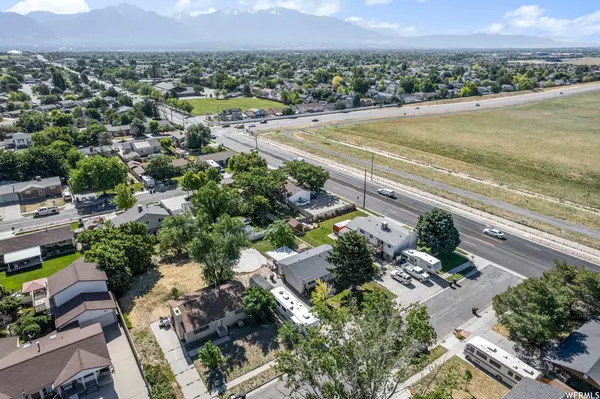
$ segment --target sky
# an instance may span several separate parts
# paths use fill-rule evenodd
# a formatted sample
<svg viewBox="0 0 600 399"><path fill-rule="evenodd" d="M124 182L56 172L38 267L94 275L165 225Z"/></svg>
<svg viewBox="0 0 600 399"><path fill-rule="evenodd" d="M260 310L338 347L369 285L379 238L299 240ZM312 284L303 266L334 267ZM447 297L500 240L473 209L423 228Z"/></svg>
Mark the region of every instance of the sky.
<svg viewBox="0 0 600 399"><path fill-rule="evenodd" d="M537 0L533 3L516 0L125 0L130 4L165 15L180 13L199 14L227 8L250 9L258 10L276 6L288 8L311 14L335 17L368 27L393 29L405 35L440 34L465 34L481 32L489 33L520 34L548 37L570 41L600 41L600 0ZM60 13L75 13L122 3L124 0L0 0L0 10L17 12L23 14L39 10Z"/></svg>

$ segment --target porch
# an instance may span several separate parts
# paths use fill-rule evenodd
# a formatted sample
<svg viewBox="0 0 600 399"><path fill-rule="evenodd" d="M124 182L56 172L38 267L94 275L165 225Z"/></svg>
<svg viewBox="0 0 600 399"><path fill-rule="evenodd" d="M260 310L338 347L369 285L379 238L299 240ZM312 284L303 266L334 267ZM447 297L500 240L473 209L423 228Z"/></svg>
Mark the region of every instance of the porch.
<svg viewBox="0 0 600 399"><path fill-rule="evenodd" d="M41 265L43 261L42 258L41 249L39 246L26 249L5 254L3 259L5 264L7 265L7 272L13 272L19 270L37 266Z"/></svg>
<svg viewBox="0 0 600 399"><path fill-rule="evenodd" d="M66 399L91 398L104 398L102 399L112 398L117 399L118 397L115 391L112 375L112 366L102 368L93 370L85 370L79 373L55 389L59 397Z"/></svg>

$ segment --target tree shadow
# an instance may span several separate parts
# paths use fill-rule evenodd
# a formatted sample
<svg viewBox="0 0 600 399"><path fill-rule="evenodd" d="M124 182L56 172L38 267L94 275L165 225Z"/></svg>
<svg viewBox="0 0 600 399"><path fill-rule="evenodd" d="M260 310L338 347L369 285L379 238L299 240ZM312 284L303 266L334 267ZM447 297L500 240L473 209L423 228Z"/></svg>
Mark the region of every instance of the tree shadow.
<svg viewBox="0 0 600 399"><path fill-rule="evenodd" d="M220 391L222 387L226 384L227 378L226 374L221 369L208 371L204 373L206 385L209 392Z"/></svg>
<svg viewBox="0 0 600 399"><path fill-rule="evenodd" d="M153 267L142 274L135 277L131 288L123 295L119 299L119 303L124 314L125 313L129 313L133 308L136 298L142 297L152 290L158 282L163 276L157 268Z"/></svg>

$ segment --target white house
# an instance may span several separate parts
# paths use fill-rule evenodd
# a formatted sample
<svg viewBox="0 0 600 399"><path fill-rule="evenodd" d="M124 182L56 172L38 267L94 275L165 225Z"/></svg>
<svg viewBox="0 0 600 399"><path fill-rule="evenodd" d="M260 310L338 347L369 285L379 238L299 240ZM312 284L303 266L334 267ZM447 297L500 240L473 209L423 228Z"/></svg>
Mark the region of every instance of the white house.
<svg viewBox="0 0 600 399"><path fill-rule="evenodd" d="M286 282L297 292L300 294L315 287L317 278L323 281L330 281L335 277L334 273L327 270L333 266L326 260L333 249L331 245L322 245L277 261L279 275L285 276Z"/></svg>
<svg viewBox="0 0 600 399"><path fill-rule="evenodd" d="M169 212L161 206L157 205L142 205L140 204L129 209L112 220L115 226L117 226L129 222L138 222L146 224L150 233L154 233L161 227L165 218L169 216Z"/></svg>
<svg viewBox="0 0 600 399"><path fill-rule="evenodd" d="M310 203L311 191L299 186L293 181L288 181L285 186L286 196L286 203L293 203L297 205L306 205Z"/></svg>
<svg viewBox="0 0 600 399"><path fill-rule="evenodd" d="M232 281L217 288L211 286L186 295L181 300L169 300L169 304L175 331L180 340L190 343L216 334L220 337L227 336L229 327L246 318L242 305L244 287L242 283L237 281Z"/></svg>
<svg viewBox="0 0 600 399"><path fill-rule="evenodd" d="M59 330L71 327L75 323L81 327L97 323L103 326L107 326L116 322L116 304L112 295L108 290L106 273L98 269L95 263L87 263L80 258L67 267L49 276L47 282L48 294L55 319L55 327Z"/></svg>
<svg viewBox="0 0 600 399"><path fill-rule="evenodd" d="M352 220L339 234L344 234L352 230L364 236L372 246L376 248L382 259L391 260L405 249L416 248L417 238L416 232L411 229L384 218L370 215L365 217L358 217Z"/></svg>

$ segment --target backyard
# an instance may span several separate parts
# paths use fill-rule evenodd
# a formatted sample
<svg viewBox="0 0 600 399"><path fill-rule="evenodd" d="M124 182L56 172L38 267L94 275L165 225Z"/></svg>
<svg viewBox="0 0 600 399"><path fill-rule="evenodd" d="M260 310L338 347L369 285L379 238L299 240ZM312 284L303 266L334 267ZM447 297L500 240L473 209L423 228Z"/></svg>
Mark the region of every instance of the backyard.
<svg viewBox="0 0 600 399"><path fill-rule="evenodd" d="M7 276L5 271L0 273L0 284L10 291L17 291L21 289L23 283L34 280L47 277L66 267L83 255L77 252L75 253L56 258L51 259L43 262L42 266L31 270L18 273L13 273Z"/></svg>
<svg viewBox="0 0 600 399"><path fill-rule="evenodd" d="M389 300L394 300L397 296L386 288L374 281L370 281L361 285L361 291L355 292L353 295L350 290L345 290L328 299L325 303L330 307L336 309L346 305L350 299L350 298L354 297L359 305L362 301L364 293L369 293L380 292L384 294Z"/></svg>
<svg viewBox="0 0 600 399"><path fill-rule="evenodd" d="M328 219L319 223L319 227L306 233L306 234L302 239L307 243L315 247L326 244L334 245L334 240L327 236L332 233L332 229L333 225L339 222L353 219L357 217L363 217L368 215L366 213L357 210L334 218Z"/></svg>
<svg viewBox="0 0 600 399"><path fill-rule="evenodd" d="M239 98L225 99L212 99L208 98L194 99L190 99L186 100L194 107L192 114L197 115L210 115L217 114L224 109L239 108L245 111L251 108L267 109L270 108L279 108L283 107L283 104L278 102L259 98L237 97Z"/></svg>

